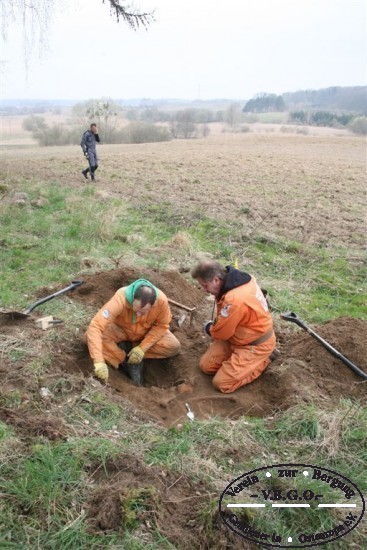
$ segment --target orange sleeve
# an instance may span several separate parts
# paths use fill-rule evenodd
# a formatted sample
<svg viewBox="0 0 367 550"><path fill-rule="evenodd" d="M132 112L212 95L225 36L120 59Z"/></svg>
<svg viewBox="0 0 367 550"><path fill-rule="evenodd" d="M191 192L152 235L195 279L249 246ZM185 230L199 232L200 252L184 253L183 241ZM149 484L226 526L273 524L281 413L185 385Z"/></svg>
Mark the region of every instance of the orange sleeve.
<svg viewBox="0 0 367 550"><path fill-rule="evenodd" d="M156 319L154 323L147 334L139 345L145 352L164 336L169 329L169 325L171 321L172 317L170 309L167 298L163 295L161 300L158 301L157 306L159 309Z"/></svg>
<svg viewBox="0 0 367 550"><path fill-rule="evenodd" d="M102 335L104 331L109 324L114 322L115 318L119 316L125 307L120 295L119 290L98 312L89 324L86 334L88 347L90 355L94 362L105 362L102 351Z"/></svg>
<svg viewBox="0 0 367 550"><path fill-rule="evenodd" d="M234 334L238 325L242 320L244 316L244 306L238 306L232 303L224 302L221 306L216 319L210 330L211 336L216 340L229 340Z"/></svg>

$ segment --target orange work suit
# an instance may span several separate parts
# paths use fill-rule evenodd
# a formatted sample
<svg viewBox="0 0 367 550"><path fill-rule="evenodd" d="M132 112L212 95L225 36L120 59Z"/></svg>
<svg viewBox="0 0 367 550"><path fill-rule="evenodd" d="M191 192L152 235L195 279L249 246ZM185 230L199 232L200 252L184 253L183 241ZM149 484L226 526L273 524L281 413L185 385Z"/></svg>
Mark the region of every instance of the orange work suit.
<svg viewBox="0 0 367 550"><path fill-rule="evenodd" d="M144 358L166 358L179 354L181 346L178 340L169 330L169 325L172 317L167 298L164 293L158 290L157 299L147 314L138 317L134 312L132 306L125 297L125 287L118 290L115 294L98 312L89 324L85 337L93 363L107 361L111 366L118 368L119 364L125 360L126 353L118 347L117 343L124 341L131 341L134 347L139 345L145 352Z"/></svg>
<svg viewBox="0 0 367 550"><path fill-rule="evenodd" d="M270 362L269 357L276 345L276 340L273 330L273 323L266 300L255 279L252 276L250 281L226 292L217 302L217 317L209 331L214 341L202 357L200 363L201 370L208 374L214 374L213 385L223 393L231 393L240 387L250 383L262 374ZM265 341L257 345L250 345L263 336Z"/></svg>

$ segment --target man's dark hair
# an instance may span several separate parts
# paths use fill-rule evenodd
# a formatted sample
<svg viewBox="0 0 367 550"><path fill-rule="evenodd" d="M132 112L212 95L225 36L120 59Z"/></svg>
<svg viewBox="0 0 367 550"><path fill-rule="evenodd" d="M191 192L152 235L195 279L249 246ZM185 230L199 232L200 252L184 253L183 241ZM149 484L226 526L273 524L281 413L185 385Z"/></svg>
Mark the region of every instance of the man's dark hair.
<svg viewBox="0 0 367 550"><path fill-rule="evenodd" d="M191 273L192 279L201 279L205 281L211 281L216 276L223 280L224 280L227 272L226 269L217 262L213 260L205 260L200 262L197 266L192 269Z"/></svg>
<svg viewBox="0 0 367 550"><path fill-rule="evenodd" d="M95 127L97 127L97 124L95 123L91 123L90 126L90 128Z"/></svg>
<svg viewBox="0 0 367 550"><path fill-rule="evenodd" d="M134 294L134 299L139 300L141 303L141 307L143 307L148 303L152 305L155 303L157 296L155 291L154 288L147 286L143 285L138 288Z"/></svg>

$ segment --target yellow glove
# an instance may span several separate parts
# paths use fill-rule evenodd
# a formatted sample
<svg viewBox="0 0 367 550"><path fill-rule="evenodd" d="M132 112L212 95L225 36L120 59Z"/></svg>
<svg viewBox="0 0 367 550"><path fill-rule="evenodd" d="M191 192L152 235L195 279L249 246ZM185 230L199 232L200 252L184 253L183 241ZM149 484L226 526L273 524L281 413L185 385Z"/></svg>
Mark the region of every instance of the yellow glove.
<svg viewBox="0 0 367 550"><path fill-rule="evenodd" d="M108 368L106 364L102 362L98 362L100 363L94 363L94 373L97 378L104 382L108 381L109 372L108 374Z"/></svg>
<svg viewBox="0 0 367 550"><path fill-rule="evenodd" d="M128 364L132 364L133 365L141 363L143 359L145 353L143 349L139 346L135 346L128 354Z"/></svg>

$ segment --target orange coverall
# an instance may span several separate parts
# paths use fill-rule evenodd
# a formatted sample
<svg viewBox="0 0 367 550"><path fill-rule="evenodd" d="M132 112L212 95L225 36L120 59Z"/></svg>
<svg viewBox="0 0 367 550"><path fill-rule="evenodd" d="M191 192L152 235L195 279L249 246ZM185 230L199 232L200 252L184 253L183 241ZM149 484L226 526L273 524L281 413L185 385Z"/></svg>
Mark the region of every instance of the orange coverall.
<svg viewBox="0 0 367 550"><path fill-rule="evenodd" d="M252 276L251 281L226 292L217 302L217 317L209 331L214 341L202 357L200 363L201 370L208 374L214 374L213 381L214 386L223 393L230 393L242 386L250 383L262 374L270 362L269 357L276 345L276 339L273 330L273 324L266 300L256 281ZM250 345L264 335L265 341L258 345Z"/></svg>
<svg viewBox="0 0 367 550"><path fill-rule="evenodd" d="M157 299L147 314L139 317L134 314L132 307L125 297L125 287L118 290L115 294L98 312L90 323L85 336L90 355L94 362L108 362L111 366L118 368L119 364L126 358L126 353L118 347L117 343L124 341L131 341L134 347L138 345L145 351L145 358L164 358L171 357L179 353L181 346L178 340L169 330L169 325L172 317L167 298L164 293L158 290Z"/></svg>

